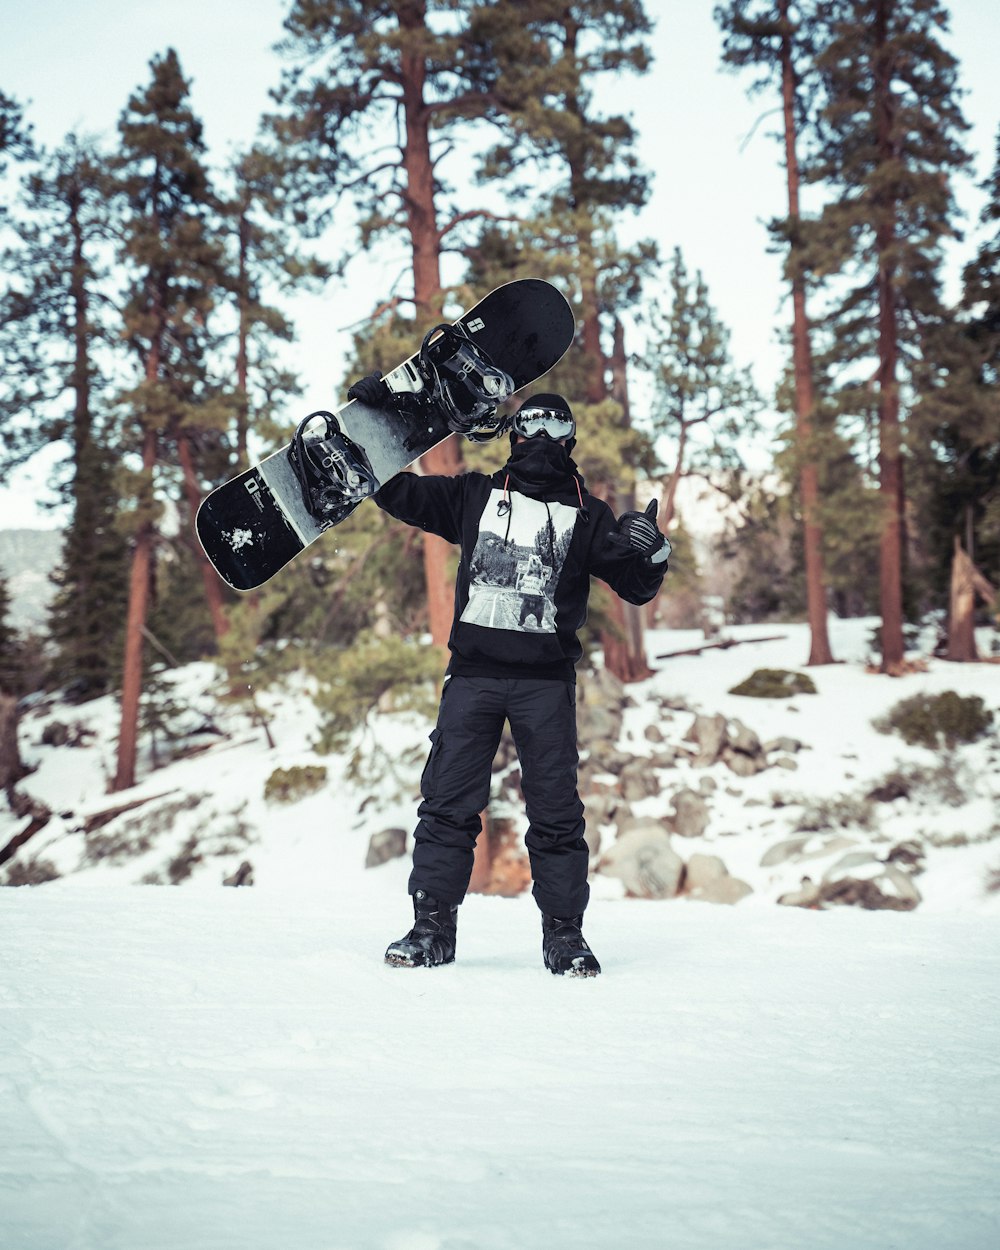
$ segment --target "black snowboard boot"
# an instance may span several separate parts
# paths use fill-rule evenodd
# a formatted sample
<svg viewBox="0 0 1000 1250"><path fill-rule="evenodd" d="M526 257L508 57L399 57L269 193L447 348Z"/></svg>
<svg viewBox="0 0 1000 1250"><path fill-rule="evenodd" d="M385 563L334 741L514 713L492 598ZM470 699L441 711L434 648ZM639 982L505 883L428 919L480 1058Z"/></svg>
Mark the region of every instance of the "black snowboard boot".
<svg viewBox="0 0 1000 1250"><path fill-rule="evenodd" d="M601 971L600 965L582 934L582 914L570 918L562 919L542 913L543 941L543 954L546 967L554 974L589 977L599 975Z"/></svg>
<svg viewBox="0 0 1000 1250"><path fill-rule="evenodd" d="M454 962L455 957L458 904L444 904L432 899L424 890L417 890L413 896L415 923L406 936L388 946L384 961L391 966L403 967L432 966Z"/></svg>

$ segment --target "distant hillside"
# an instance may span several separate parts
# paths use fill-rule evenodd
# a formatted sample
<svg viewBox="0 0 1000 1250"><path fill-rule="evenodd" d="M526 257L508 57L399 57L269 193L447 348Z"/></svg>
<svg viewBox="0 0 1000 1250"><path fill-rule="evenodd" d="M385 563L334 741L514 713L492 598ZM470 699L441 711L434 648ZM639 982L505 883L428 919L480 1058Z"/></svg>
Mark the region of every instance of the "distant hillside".
<svg viewBox="0 0 1000 1250"><path fill-rule="evenodd" d="M63 536L59 531L24 528L0 530L0 573L7 581L11 602L9 621L18 630L37 628L44 623L46 610L53 593L50 577L60 558Z"/></svg>

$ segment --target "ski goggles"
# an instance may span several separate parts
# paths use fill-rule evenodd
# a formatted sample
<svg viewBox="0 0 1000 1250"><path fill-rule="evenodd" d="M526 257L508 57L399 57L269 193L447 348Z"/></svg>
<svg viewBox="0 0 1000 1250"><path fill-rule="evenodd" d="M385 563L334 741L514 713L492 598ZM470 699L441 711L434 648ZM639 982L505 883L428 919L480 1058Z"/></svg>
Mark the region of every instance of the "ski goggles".
<svg viewBox="0 0 1000 1250"><path fill-rule="evenodd" d="M529 408L519 412L513 417L512 427L515 432L525 438L530 438L543 433L555 440L573 437L576 429L575 421L572 416L561 410L546 408Z"/></svg>

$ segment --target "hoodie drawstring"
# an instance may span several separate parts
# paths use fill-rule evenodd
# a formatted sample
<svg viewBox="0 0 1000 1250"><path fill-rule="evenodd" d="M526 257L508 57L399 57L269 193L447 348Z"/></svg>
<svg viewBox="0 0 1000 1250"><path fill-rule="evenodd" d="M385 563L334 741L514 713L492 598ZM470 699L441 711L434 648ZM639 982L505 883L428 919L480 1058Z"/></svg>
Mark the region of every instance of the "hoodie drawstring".
<svg viewBox="0 0 1000 1250"><path fill-rule="evenodd" d="M503 497L497 506L497 511L499 516L507 515L507 527L504 539L504 548L506 548L509 538L511 522L512 508L512 504L508 492L509 481L510 479L509 474L505 478Z"/></svg>

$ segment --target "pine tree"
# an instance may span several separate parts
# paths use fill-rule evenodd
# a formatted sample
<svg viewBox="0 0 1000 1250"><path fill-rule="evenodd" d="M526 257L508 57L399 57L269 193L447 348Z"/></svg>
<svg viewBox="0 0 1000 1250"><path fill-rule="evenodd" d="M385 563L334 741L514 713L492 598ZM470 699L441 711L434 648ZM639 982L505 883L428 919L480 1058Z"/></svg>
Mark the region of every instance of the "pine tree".
<svg viewBox="0 0 1000 1250"><path fill-rule="evenodd" d="M824 98L808 177L836 194L823 210L811 246L810 261L818 274L838 276L825 323L832 330L828 351L845 369L845 399L863 419L870 413L877 425L879 487L882 501L880 571L882 670L897 673L903 662L904 440L909 359L920 351L929 327L943 318L938 278L942 240L954 234L955 209L949 177L968 161L959 139L966 126L958 104L957 65L938 37L947 29L947 14L938 0L817 0L821 32L816 60Z"/></svg>
<svg viewBox="0 0 1000 1250"><path fill-rule="evenodd" d="M810 648L808 664L827 664L833 659L828 636L822 529L818 515L819 487L813 431L815 423L814 379L810 330L807 314L807 282L803 262L798 133L813 93L803 89L803 77L809 75L808 59L811 49L808 36L809 6L782 0L763 4L750 0L732 0L728 7L716 8L715 17L725 33L724 60L733 67L759 66L764 72L753 88L756 92L777 84L781 93L787 194L787 217L771 227L786 247L786 273L792 292L792 345L799 496L802 504Z"/></svg>
<svg viewBox="0 0 1000 1250"><path fill-rule="evenodd" d="M23 184L20 201L10 223L14 242L3 257L9 286L0 298L0 345L6 366L0 382L0 420L6 436L5 463L16 466L54 443L66 445L66 457L54 470L60 493L70 507L70 519L49 627L58 649L53 662L54 679L86 698L107 690L116 671L109 642L115 638L123 607L124 544L114 525L119 498L111 483L113 458L108 448L109 396L102 379L114 372L109 315L111 291L109 243L112 221L108 205L108 178L105 160L93 144L71 135L58 151L41 156Z"/></svg>
<svg viewBox="0 0 1000 1250"><path fill-rule="evenodd" d="M631 313L655 261L656 247L647 242L627 250L618 243L615 226L620 213L640 207L648 197L648 178L635 156L635 132L625 115L601 113L594 99L599 84L624 73L644 73L651 60L646 40L651 26L642 4L589 0L569 6L556 0L540 0L528 9L512 0L500 0L475 28L492 50L500 141L485 156L484 176L496 179L517 200L528 199L532 210L526 222L510 231L487 229L475 245L473 261L479 268L492 253L493 264L531 257L535 272L560 278L569 289L582 328L576 347L545 383L573 395L580 433L579 458L593 490L619 512L635 508L634 476L643 443L631 426L623 314ZM603 638L606 665L625 681L647 676L640 610L615 599L608 610L613 624Z"/></svg>
<svg viewBox="0 0 1000 1250"><path fill-rule="evenodd" d="M200 498L197 458L199 431L216 434L228 419L228 407L214 394L206 363L209 340L207 324L225 274L217 230L212 223L215 202L205 165L202 127L188 105L188 87L173 49L152 60L150 84L132 96L118 123L121 146L116 172L124 220L122 259L129 273L124 336L139 365L140 381L121 398L129 423L122 440L140 458L141 466L131 477L132 555L122 683L122 712L114 790L134 785L144 637L149 606L161 502L157 495L157 478L166 466L178 466L190 513ZM223 632L218 578L203 564L206 593L216 621L216 634Z"/></svg>
<svg viewBox="0 0 1000 1250"><path fill-rule="evenodd" d="M935 328L927 354L919 364L920 397L911 418L914 429L915 495L923 521L921 536L926 569L925 590L929 607L940 608L950 600L949 575L955 540L963 542L965 555L995 584L1000 584L1000 319L1000 137L998 133L995 165L983 186L987 196L980 220L986 236L964 270L964 291L959 305ZM974 649L966 646L967 658L973 658Z"/></svg>
<svg viewBox="0 0 1000 1250"><path fill-rule="evenodd" d="M439 166L454 136L470 118L482 118L493 106L485 67L490 63L489 49L468 36L472 23L491 5L485 0L295 0L284 25L288 35L278 49L294 62L277 93L280 112L269 119L271 131L288 164L284 192L302 226L311 220L318 229L328 225L335 205L347 197L360 213L360 245L367 248L386 235L407 240L413 288L406 296L387 296L381 307L411 303L416 313L408 337L409 348L429 326L443 319L442 252L465 222L488 211L485 207L459 207L444 185ZM427 534L423 543L431 634L441 647L448 636L453 604L446 576L448 549L444 541ZM422 458L426 472L457 473L462 465L460 445L453 437ZM381 369L397 365L399 358L379 362Z"/></svg>
<svg viewBox="0 0 1000 1250"><path fill-rule="evenodd" d="M21 161L33 159L36 153L30 126L25 122L23 108L17 101L0 90L0 180L5 178L10 160ZM0 224L5 221L8 211L7 206L0 200Z"/></svg>
<svg viewBox="0 0 1000 1250"><path fill-rule="evenodd" d="M658 518L662 527L669 524L675 510L678 485L683 478L697 474L721 488L724 480L743 469L740 447L756 429L756 416L761 404L749 369L738 369L730 359L729 332L712 306L706 284L700 272L691 277L679 248L674 253L669 273L670 290L653 310L650 333L643 360L654 386L652 422L655 437L667 436L673 446L673 466L667 478L664 501Z"/></svg>
<svg viewBox="0 0 1000 1250"><path fill-rule="evenodd" d="M287 398L298 393L298 381L279 359L276 348L295 339L293 323L274 300L283 293L294 291L298 295L319 290L330 275L329 267L297 246L287 223L281 220L280 184L281 160L261 142L235 159L229 172L233 185L221 208L229 228L228 283L236 316L235 417L231 441L234 458L230 472L242 471L252 463L248 443L252 432L269 450L287 441L287 422L281 419Z"/></svg>

